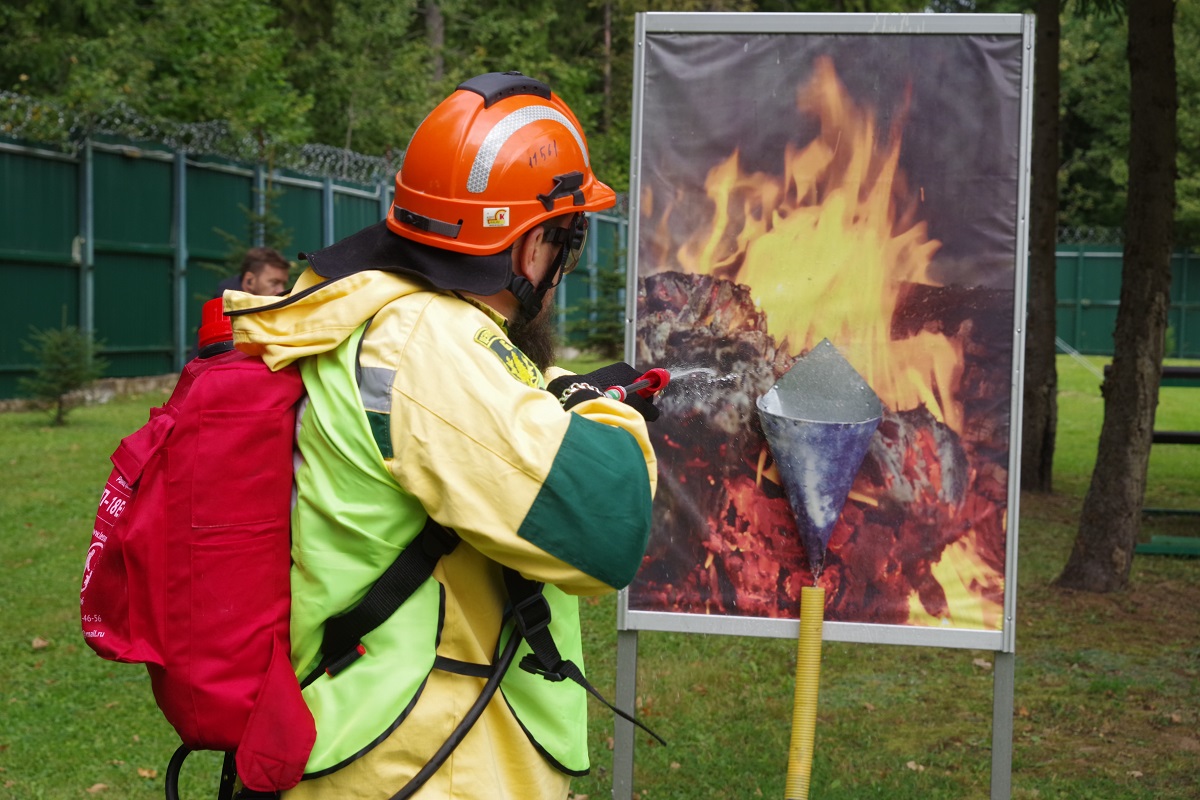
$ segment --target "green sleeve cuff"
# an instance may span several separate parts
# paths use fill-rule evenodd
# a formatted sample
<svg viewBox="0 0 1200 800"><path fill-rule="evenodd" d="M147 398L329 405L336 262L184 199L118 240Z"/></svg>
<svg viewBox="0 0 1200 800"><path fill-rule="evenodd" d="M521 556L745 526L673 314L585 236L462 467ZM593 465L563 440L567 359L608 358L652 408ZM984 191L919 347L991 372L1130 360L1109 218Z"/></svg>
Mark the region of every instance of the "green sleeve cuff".
<svg viewBox="0 0 1200 800"><path fill-rule="evenodd" d="M640 447L631 433L572 413L570 423L548 475L517 535L588 575L618 590L628 585L634 578L647 546L651 520L651 494L647 466Z"/></svg>

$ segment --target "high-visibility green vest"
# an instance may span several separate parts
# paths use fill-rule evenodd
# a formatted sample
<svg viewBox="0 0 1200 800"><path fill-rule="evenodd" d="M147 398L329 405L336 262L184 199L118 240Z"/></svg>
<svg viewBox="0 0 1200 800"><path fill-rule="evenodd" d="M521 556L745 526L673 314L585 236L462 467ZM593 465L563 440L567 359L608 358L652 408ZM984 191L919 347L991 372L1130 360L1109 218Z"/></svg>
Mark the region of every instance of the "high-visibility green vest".
<svg viewBox="0 0 1200 800"><path fill-rule="evenodd" d="M360 329L335 350L299 361L310 404L302 416L298 444L305 461L296 470L298 501L292 518L297 557L311 559L319 552L324 574L343 572L349 585L364 585L360 574L382 571L420 531L427 516L422 506L397 483L382 461L355 376L359 366L356 358L364 328ZM366 654L336 676L321 675L302 692L317 723L317 737L306 771L308 778L336 770L397 729L402 736L405 716L419 699L427 677L434 666L436 645L443 634L443 590L436 578L430 578L385 622L362 639ZM572 681L553 682L517 667L530 647L523 642L501 684L502 697L536 747L559 769L573 775L585 774L589 767L586 740L586 693ZM543 591L553 613L550 629L563 658L583 665L577 600L548 584ZM293 619L304 622L307 594L338 590L336 586L310 585L293 574ZM295 665L302 679L314 665L311 657ZM502 648L514 629L511 621L505 625L499 643ZM346 530L365 532L366 536L346 537ZM349 408L357 410L352 414L330 412Z"/></svg>

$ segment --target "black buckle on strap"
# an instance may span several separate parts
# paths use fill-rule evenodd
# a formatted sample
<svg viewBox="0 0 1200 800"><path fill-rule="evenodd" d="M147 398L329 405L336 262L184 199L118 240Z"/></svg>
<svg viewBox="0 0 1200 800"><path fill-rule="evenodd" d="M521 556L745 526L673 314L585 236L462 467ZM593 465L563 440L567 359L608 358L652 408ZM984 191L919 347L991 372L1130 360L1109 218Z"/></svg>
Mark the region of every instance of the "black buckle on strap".
<svg viewBox="0 0 1200 800"><path fill-rule="evenodd" d="M561 662L552 669L547 668L535 654L531 652L525 655L519 663L519 667L525 671L539 676L551 682L560 682L567 679L568 676L557 670L566 662Z"/></svg>
<svg viewBox="0 0 1200 800"><path fill-rule="evenodd" d="M537 592L515 604L513 608L513 613L517 629L527 641L549 627L551 620L551 610L548 602L541 592Z"/></svg>
<svg viewBox="0 0 1200 800"><path fill-rule="evenodd" d="M325 672L329 677L334 677L355 662L362 656L366 654L366 649L360 642L356 646L350 649L339 657L335 659L325 667Z"/></svg>
<svg viewBox="0 0 1200 800"><path fill-rule="evenodd" d="M417 540L426 556L434 562L453 551L456 547L460 540L457 535L430 519L419 535Z"/></svg>

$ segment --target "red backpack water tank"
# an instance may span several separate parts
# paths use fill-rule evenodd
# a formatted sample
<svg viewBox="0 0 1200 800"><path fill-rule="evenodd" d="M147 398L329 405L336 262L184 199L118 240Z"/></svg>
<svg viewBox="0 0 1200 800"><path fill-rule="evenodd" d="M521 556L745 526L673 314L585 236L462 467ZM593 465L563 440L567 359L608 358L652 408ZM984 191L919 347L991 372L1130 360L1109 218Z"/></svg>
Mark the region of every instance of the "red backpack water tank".
<svg viewBox="0 0 1200 800"><path fill-rule="evenodd" d="M290 511L295 413L304 388L294 366L272 373L259 358L228 350L188 362L167 404L151 410L149 422L122 441L111 457L113 468L100 501L81 586L81 620L85 640L102 658L146 664L158 705L188 748L235 751L238 773L246 787L264 792L290 788L299 781L315 738L315 727L289 660ZM201 353L229 340L221 319L206 319Z"/></svg>

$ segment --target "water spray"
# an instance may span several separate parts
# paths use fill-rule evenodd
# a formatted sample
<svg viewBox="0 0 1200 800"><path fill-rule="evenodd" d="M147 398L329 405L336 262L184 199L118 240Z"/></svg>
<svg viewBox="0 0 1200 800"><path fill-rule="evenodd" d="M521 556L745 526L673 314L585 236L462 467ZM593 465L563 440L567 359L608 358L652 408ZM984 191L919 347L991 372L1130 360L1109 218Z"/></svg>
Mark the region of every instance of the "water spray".
<svg viewBox="0 0 1200 800"><path fill-rule="evenodd" d="M877 395L826 338L803 356L756 403L764 432L773 455L813 573L814 585L801 588L800 619L792 726L786 788L786 800L807 800L809 793L817 707L825 593L818 583L829 540L882 415L882 405Z"/></svg>
<svg viewBox="0 0 1200 800"><path fill-rule="evenodd" d="M694 366L690 367L682 367L672 370L671 374L674 379L682 379L698 374L710 379L716 379L720 376L716 369L705 366Z"/></svg>

